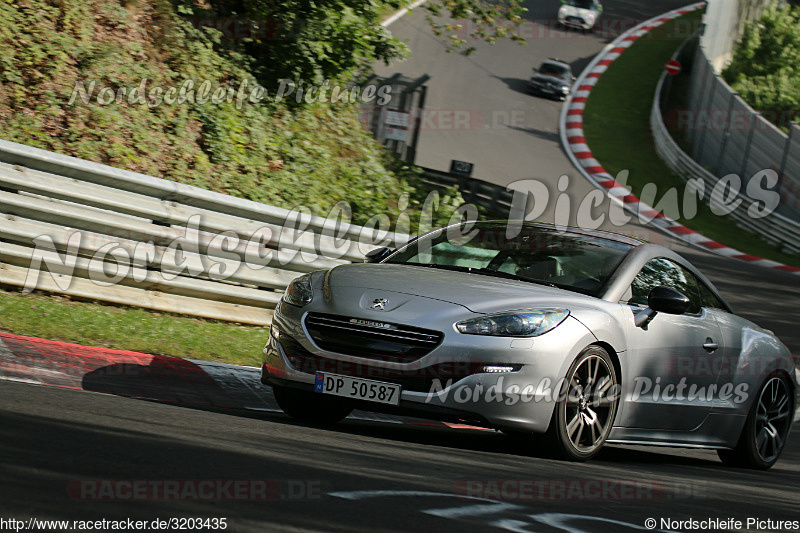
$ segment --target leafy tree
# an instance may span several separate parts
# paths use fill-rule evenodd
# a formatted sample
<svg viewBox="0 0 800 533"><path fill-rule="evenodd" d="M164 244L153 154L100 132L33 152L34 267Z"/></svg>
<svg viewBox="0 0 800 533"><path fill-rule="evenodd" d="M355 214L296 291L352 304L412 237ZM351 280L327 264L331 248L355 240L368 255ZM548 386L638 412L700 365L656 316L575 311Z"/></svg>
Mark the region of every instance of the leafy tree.
<svg viewBox="0 0 800 533"><path fill-rule="evenodd" d="M467 39L482 40L493 44L499 39L507 38L523 44L526 40L514 29L514 25L522 23L522 16L527 10L515 0L493 3L477 0L446 1L425 3L428 14L426 18L436 35L447 40L449 45L447 51L459 50L467 56L475 50L475 46L466 46ZM440 17L448 17L459 22L441 21Z"/></svg>
<svg viewBox="0 0 800 533"><path fill-rule="evenodd" d="M723 72L724 79L754 108L780 127L787 128L790 120L796 120L800 113L800 9L789 6L779 7L772 5L765 12L758 22L747 25L741 40L737 43L731 63Z"/></svg>
<svg viewBox="0 0 800 533"><path fill-rule="evenodd" d="M227 99L200 101L200 85L207 82L213 88L240 87L243 81L250 81L254 60L226 45L221 31L209 32L187 16L187 11L162 0L141 0L123 5L119 0L27 0L19 5L0 1L0 137L20 143L290 209L302 205L318 215L326 215L337 202L345 201L351 206L353 223L363 224L379 212L395 222L406 217L412 231L433 207L426 206L427 186L416 172L393 161L360 125L357 102L316 102L292 107L268 97L256 102ZM153 104L131 100L132 88L141 86L152 95L152 90L181 87L187 81L194 83L191 96L182 102L165 98ZM432 217L436 223L445 223L462 200L457 190L442 193ZM87 88L88 98L74 97L78 85ZM111 94L107 100L100 97L101 89Z"/></svg>
<svg viewBox="0 0 800 533"><path fill-rule="evenodd" d="M263 86L274 90L282 78L318 84L325 80L339 80L351 77L360 65L377 61L389 62L408 53L406 47L380 24L382 15L409 5L407 0L389 0L378 2L371 0L219 0L201 3L190 0L175 0L181 12L197 20L206 17L235 17L265 24L268 28L263 37L238 40L220 40L220 46L232 52L243 51L254 60L253 71ZM500 0L496 3L488 3L482 0L431 0L425 6L428 20L436 34L448 41L448 51L459 50L466 55L474 51L474 46L467 46L467 39L480 39L493 43L502 38L524 41L511 27L520 22L525 9L519 5L519 0ZM460 20L456 24L442 17Z"/></svg>

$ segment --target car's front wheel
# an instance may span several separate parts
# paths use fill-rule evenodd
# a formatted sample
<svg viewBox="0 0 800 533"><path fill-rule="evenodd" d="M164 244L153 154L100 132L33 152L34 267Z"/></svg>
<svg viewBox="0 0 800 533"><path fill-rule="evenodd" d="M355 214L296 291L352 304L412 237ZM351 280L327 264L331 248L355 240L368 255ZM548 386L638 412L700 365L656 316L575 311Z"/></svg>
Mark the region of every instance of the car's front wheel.
<svg viewBox="0 0 800 533"><path fill-rule="evenodd" d="M336 398L315 393L302 391L280 386L274 386L273 391L277 403L284 412L297 420L318 425L327 425L334 424L345 418L352 412L352 408L343 403Z"/></svg>
<svg viewBox="0 0 800 533"><path fill-rule="evenodd" d="M757 469L768 469L777 461L785 445L793 415L793 396L788 382L784 376L774 375L769 377L760 389L746 421L739 440L735 448L731 450L719 450L718 455L726 465Z"/></svg>
<svg viewBox="0 0 800 533"><path fill-rule="evenodd" d="M617 410L619 399L619 388L616 370L609 354L601 346L589 346L577 357L568 370L548 431L548 435L554 452L562 458L574 461L585 461L596 455L604 444L611 430Z"/></svg>

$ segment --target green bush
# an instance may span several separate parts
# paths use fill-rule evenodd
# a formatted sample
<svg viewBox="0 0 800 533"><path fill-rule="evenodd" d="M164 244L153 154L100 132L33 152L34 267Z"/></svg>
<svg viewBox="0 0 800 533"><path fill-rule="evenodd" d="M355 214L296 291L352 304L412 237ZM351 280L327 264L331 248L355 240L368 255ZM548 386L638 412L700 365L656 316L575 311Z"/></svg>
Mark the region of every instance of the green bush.
<svg viewBox="0 0 800 533"><path fill-rule="evenodd" d="M790 122L800 117L800 7L785 6L781 8L772 4L758 22L747 25L741 39L735 47L732 61L723 72L724 79L750 105L778 126L787 130Z"/></svg>

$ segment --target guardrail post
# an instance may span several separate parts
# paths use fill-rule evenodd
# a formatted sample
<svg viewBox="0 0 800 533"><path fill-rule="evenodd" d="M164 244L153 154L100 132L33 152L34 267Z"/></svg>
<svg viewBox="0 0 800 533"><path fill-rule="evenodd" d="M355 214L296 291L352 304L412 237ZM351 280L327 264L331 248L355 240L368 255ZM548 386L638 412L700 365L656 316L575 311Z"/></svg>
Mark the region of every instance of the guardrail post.
<svg viewBox="0 0 800 533"><path fill-rule="evenodd" d="M789 132L783 153L779 171L779 177L783 176L785 171L788 160L789 151L793 140L793 136L797 128L798 130L798 122L794 121L791 121L789 127Z"/></svg>
<svg viewBox="0 0 800 533"><path fill-rule="evenodd" d="M711 80L707 80L708 89L705 94L701 97L699 109L696 110L697 113L703 113L709 104L716 86L715 82L716 78ZM701 129L697 141L697 152L695 158L702 165L702 155L704 151L704 145L705 135L708 128L704 129ZM702 54L703 64L706 69L706 78L708 78L708 72L714 73L710 68L710 65L704 54ZM696 119L694 123L700 123ZM715 78L718 76L714 76L711 78Z"/></svg>
<svg viewBox="0 0 800 533"><path fill-rule="evenodd" d="M739 94L733 90L730 95L728 109L728 118L719 155L715 173L719 175L721 168L722 162L724 159L730 133L731 123L732 123L731 116L735 98Z"/></svg>
<svg viewBox="0 0 800 533"><path fill-rule="evenodd" d="M740 173L741 176L745 176L746 172L747 164L749 159L750 151L752 143L755 130L755 126L760 115L758 111L750 115L750 128L746 145L745 150L744 156Z"/></svg>
<svg viewBox="0 0 800 533"><path fill-rule="evenodd" d="M425 102L427 90L427 86L423 84L420 87L420 94L418 104L416 110L416 116L414 120L414 131L411 144L407 151L407 160L409 164L413 166L415 163L418 144L423 118Z"/></svg>

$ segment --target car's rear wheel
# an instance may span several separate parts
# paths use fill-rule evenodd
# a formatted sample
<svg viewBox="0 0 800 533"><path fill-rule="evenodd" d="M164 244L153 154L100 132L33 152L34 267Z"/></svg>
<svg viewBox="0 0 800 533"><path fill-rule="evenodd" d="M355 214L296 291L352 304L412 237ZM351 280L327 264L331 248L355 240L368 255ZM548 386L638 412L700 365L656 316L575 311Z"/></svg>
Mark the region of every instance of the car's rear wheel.
<svg viewBox="0 0 800 533"><path fill-rule="evenodd" d="M589 346L577 357L568 370L548 431L548 436L554 452L562 458L574 461L585 461L596 455L600 451L610 432L616 415L619 398L618 379L614 365L608 353L601 346Z"/></svg>
<svg viewBox="0 0 800 533"><path fill-rule="evenodd" d="M315 393L302 391L280 386L274 386L273 391L276 401L281 409L290 416L301 421L318 425L329 425L337 423L348 416L354 410L336 398Z"/></svg>
<svg viewBox="0 0 800 533"><path fill-rule="evenodd" d="M748 416L736 447L731 450L719 450L718 455L726 465L757 469L768 469L777 461L784 447L792 421L793 411L793 398L790 385L784 376L774 375L769 377L759 391Z"/></svg>

